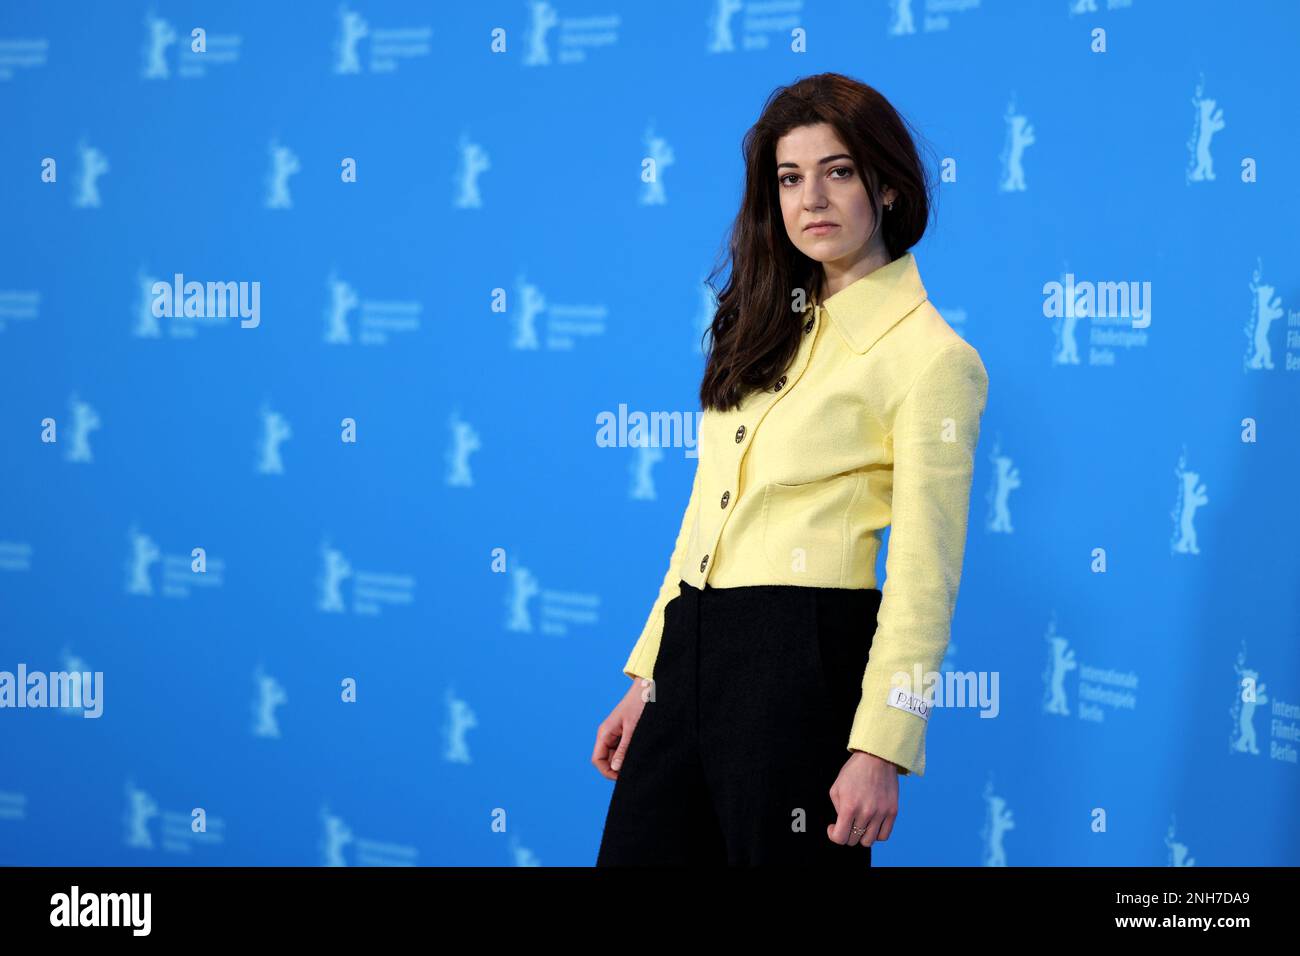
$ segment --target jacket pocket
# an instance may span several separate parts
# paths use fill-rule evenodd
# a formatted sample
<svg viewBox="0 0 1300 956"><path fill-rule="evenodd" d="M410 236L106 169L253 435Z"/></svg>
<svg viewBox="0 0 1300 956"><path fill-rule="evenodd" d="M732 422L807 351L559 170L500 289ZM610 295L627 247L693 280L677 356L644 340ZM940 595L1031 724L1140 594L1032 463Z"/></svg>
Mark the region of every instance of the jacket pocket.
<svg viewBox="0 0 1300 956"><path fill-rule="evenodd" d="M765 486L762 514L762 546L766 562L780 583L810 586L843 587L849 576L849 563L864 556L848 553L853 509L866 481L862 472L851 472L812 482L794 485L771 482Z"/></svg>

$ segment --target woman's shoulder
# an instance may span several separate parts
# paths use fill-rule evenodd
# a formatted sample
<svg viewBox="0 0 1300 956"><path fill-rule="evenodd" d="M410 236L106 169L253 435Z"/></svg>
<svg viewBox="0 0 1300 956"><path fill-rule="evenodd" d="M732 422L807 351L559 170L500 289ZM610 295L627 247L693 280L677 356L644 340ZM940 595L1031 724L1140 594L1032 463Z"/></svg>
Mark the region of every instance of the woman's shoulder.
<svg viewBox="0 0 1300 956"><path fill-rule="evenodd" d="M884 335L874 348L864 356L871 368L864 370L870 379L896 393L906 392L922 372L928 369L939 371L956 367L966 368L978 377L986 376L982 359L977 349L965 339L927 298Z"/></svg>
<svg viewBox="0 0 1300 956"><path fill-rule="evenodd" d="M947 350L955 350L978 356L978 352L927 298L918 305L894 331L899 333L899 346L923 360Z"/></svg>

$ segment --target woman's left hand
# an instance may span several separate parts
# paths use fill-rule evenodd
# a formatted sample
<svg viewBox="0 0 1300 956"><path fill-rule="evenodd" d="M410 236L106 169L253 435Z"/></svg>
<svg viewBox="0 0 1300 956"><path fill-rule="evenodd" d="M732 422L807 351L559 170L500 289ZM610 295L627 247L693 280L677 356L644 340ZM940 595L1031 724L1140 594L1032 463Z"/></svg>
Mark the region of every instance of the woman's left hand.
<svg viewBox="0 0 1300 956"><path fill-rule="evenodd" d="M892 762L863 751L854 751L844 765L829 792L838 815L836 823L827 826L827 836L838 844L871 846L875 841L888 839L898 812L898 784L899 768ZM854 827L859 828L865 832L852 832Z"/></svg>

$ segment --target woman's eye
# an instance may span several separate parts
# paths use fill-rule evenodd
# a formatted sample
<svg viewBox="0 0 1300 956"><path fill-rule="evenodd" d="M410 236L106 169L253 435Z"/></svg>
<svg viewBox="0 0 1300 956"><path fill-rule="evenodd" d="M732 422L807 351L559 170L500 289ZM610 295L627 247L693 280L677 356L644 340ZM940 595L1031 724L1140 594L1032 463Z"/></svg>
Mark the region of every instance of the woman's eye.
<svg viewBox="0 0 1300 956"><path fill-rule="evenodd" d="M844 179L852 177L854 171L852 167L844 166L837 166L828 171L832 174L839 173L845 173L842 175L832 177L838 179ZM790 180L797 179L799 174L786 174L783 176L779 177L779 183L784 186L793 184Z"/></svg>

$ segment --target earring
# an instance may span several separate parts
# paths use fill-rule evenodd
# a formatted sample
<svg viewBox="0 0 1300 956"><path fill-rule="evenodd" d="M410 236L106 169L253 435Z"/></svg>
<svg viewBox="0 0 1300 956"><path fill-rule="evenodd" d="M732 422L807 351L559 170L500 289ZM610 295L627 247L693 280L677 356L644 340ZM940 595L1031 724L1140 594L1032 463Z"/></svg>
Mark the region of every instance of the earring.
<svg viewBox="0 0 1300 956"><path fill-rule="evenodd" d="M891 201L885 205L886 210L892 211L894 203L891 199Z"/></svg>

